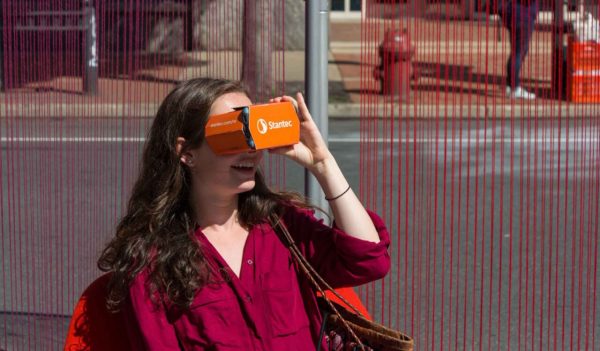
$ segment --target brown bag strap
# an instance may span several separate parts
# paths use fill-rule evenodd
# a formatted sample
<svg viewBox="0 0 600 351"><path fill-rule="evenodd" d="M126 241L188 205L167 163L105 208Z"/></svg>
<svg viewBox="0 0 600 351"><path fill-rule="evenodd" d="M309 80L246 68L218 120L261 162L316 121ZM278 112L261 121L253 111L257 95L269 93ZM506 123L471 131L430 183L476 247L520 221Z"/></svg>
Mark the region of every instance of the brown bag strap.
<svg viewBox="0 0 600 351"><path fill-rule="evenodd" d="M273 216L270 219L272 227L282 236L286 244L299 268L321 295L333 312L339 319L357 344L357 345L361 350L365 351L365 346L351 328L335 306L326 295L324 290L328 290L356 312L359 316L364 317L361 312L334 289L321 277L304 256L296 245L287 228L280 218Z"/></svg>

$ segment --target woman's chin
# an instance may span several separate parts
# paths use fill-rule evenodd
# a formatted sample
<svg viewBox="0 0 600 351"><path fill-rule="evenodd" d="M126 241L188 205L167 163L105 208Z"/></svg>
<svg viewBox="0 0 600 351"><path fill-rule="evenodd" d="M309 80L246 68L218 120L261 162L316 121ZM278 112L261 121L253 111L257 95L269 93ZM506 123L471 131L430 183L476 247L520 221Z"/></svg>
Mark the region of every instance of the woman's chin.
<svg viewBox="0 0 600 351"><path fill-rule="evenodd" d="M254 188L256 184L255 180L249 180L247 181L242 183L238 188L239 193L241 193L249 191L253 189L255 189Z"/></svg>

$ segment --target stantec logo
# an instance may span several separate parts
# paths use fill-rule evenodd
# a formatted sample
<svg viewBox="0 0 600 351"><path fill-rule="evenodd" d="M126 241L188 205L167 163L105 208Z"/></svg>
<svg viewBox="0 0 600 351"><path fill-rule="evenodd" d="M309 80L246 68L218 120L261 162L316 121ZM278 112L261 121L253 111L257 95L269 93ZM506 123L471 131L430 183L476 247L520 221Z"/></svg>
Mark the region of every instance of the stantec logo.
<svg viewBox="0 0 600 351"><path fill-rule="evenodd" d="M257 122L257 128L260 134L265 134L268 130L267 122L263 119L259 119Z"/></svg>
<svg viewBox="0 0 600 351"><path fill-rule="evenodd" d="M292 127L292 121L267 122L263 119L258 119L257 122L257 129L260 134L266 134L268 130L275 129Z"/></svg>

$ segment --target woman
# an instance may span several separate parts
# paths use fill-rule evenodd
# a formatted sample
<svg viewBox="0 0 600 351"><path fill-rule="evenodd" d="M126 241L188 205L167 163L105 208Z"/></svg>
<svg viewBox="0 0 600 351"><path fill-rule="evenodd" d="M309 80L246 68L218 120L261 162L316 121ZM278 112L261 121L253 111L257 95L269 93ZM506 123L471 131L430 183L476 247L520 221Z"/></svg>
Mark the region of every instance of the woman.
<svg viewBox="0 0 600 351"><path fill-rule="evenodd" d="M258 151L223 156L215 155L204 140L204 127L209 116L232 111L234 107L251 105L245 89L237 82L213 79L193 79L177 86L163 101L152 126L144 153L141 172L128 205L127 213L118 225L116 236L103 251L98 265L102 270L112 272L108 304L111 309L122 308L129 321L132 349L164 350L315 350L321 321L314 294L304 277L296 272L290 253L271 226L268 217L274 214L286 225L300 249L328 282L336 287L362 284L385 276L391 264L388 254L389 236L381 220L375 215L366 211L352 191L314 123L301 94L295 100L287 96L276 98L270 102L290 101L297 106L301 123L301 143L272 151L298 162L315 175L328 198L336 221L333 229L314 218L312 210L296 195L272 192L266 185L259 169L263 153Z"/></svg>

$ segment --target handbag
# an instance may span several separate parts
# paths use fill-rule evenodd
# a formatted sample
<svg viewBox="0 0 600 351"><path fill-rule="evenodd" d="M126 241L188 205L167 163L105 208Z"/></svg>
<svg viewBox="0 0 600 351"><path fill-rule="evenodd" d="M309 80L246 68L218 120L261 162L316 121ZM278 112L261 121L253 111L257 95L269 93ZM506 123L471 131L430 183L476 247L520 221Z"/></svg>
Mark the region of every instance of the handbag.
<svg viewBox="0 0 600 351"><path fill-rule="evenodd" d="M285 225L279 218L271 217L271 224L290 251L298 268L306 277L320 294L317 298L318 305L323 317L323 322L321 327L317 351L321 350L323 343L328 345L329 350L394 351L412 351L414 347L414 340L407 335L365 318L359 310L338 293L320 276L303 255L295 243ZM325 289L331 292L354 311L351 311L332 301L325 295Z"/></svg>

